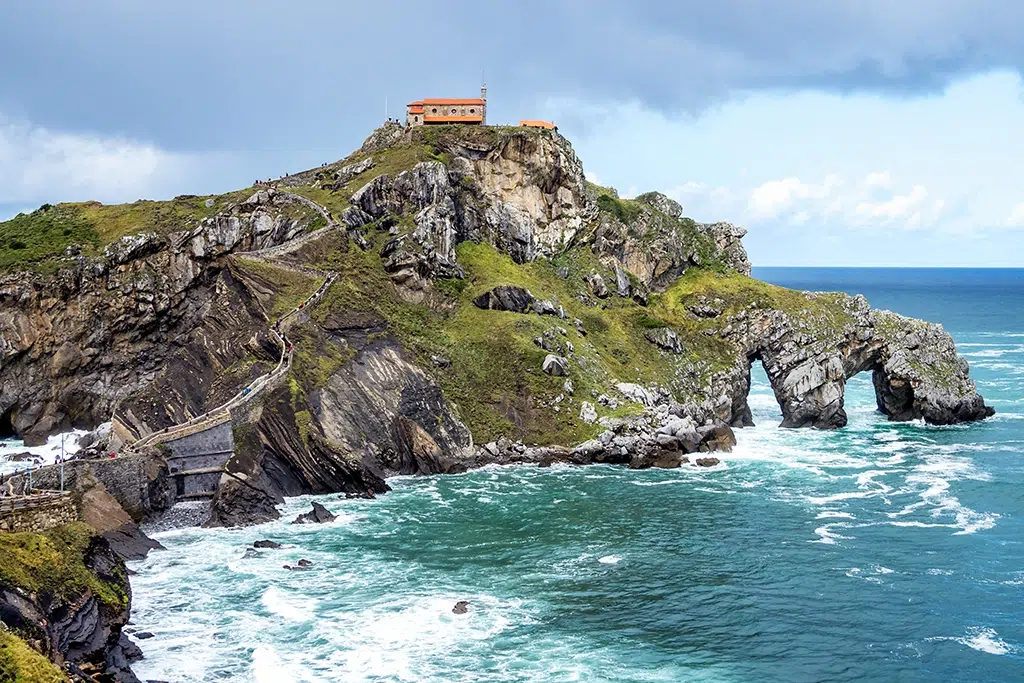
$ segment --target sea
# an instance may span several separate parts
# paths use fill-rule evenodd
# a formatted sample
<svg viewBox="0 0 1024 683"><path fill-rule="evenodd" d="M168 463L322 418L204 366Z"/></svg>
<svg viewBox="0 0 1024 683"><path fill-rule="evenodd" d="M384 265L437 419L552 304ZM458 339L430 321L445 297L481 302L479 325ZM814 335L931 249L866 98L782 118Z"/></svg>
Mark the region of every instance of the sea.
<svg viewBox="0 0 1024 683"><path fill-rule="evenodd" d="M948 427L889 422L877 412L869 373L850 379L846 396L849 426L832 432L779 429L781 414L762 369L756 366L750 401L757 426L738 431L738 447L713 468L632 471L619 467L490 467L456 476L392 478L393 491L374 500L344 500L336 495L315 497L339 517L328 525L292 526L289 520L310 507L311 496L286 500L280 521L243 529L176 529L154 534L167 548L133 564L133 625L146 658L134 666L142 680L290 682L683 681L725 683L777 681L981 682L1024 681L1024 270L760 268L754 276L787 287L865 294L871 305L942 323L954 337L983 395L998 413L985 422ZM263 537L285 544L246 558L246 548ZM304 558L314 563L306 571L284 569ZM466 615L451 612L460 599L470 602Z"/></svg>

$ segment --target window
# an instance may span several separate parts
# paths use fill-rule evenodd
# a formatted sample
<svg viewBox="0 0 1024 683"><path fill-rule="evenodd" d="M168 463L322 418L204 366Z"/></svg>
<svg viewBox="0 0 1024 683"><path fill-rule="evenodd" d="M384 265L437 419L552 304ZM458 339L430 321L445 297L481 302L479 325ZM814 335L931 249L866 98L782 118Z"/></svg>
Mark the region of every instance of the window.
<svg viewBox="0 0 1024 683"><path fill-rule="evenodd" d="M435 114L437 113L437 108L435 107L433 108L432 109L432 113Z"/></svg>
<svg viewBox="0 0 1024 683"><path fill-rule="evenodd" d="M475 109L474 108L470 108L469 112L471 113L469 114L473 114L475 113Z"/></svg>
<svg viewBox="0 0 1024 683"><path fill-rule="evenodd" d="M456 108L452 108L451 111L451 112L454 116L457 112Z"/></svg>
<svg viewBox="0 0 1024 683"><path fill-rule="evenodd" d="M418 116L414 116L414 122L418 122L419 121Z"/></svg>

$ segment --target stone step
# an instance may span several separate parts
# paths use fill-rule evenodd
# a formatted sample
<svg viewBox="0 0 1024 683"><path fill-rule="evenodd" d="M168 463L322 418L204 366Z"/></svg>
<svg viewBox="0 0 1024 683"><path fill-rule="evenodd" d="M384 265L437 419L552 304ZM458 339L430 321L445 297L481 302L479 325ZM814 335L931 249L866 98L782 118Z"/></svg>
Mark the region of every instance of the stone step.
<svg viewBox="0 0 1024 683"><path fill-rule="evenodd" d="M199 492L177 495L176 499L180 501L181 500L209 499L213 497L216 491L209 491L207 492Z"/></svg>

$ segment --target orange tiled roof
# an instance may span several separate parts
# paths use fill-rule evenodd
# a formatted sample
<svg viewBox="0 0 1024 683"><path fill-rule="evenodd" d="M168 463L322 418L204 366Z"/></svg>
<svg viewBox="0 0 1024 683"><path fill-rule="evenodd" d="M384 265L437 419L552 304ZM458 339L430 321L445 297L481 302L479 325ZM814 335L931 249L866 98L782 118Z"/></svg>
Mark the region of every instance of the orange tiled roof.
<svg viewBox="0 0 1024 683"><path fill-rule="evenodd" d="M524 127L535 127L549 129L554 129L557 127L553 124L542 120L520 120L519 126Z"/></svg>
<svg viewBox="0 0 1024 683"><path fill-rule="evenodd" d="M422 105L409 105L408 113L413 114L423 114L424 110Z"/></svg>
<svg viewBox="0 0 1024 683"><path fill-rule="evenodd" d="M427 98L422 101L422 104L429 105L485 105L485 100L477 98L475 99L461 99L439 98Z"/></svg>
<svg viewBox="0 0 1024 683"><path fill-rule="evenodd" d="M455 116L445 115L426 115L423 119L425 123L482 123L483 119L482 115Z"/></svg>
<svg viewBox="0 0 1024 683"><path fill-rule="evenodd" d="M409 107L418 106L422 106L424 101L420 100L422 101L415 101L408 104L406 105Z"/></svg>

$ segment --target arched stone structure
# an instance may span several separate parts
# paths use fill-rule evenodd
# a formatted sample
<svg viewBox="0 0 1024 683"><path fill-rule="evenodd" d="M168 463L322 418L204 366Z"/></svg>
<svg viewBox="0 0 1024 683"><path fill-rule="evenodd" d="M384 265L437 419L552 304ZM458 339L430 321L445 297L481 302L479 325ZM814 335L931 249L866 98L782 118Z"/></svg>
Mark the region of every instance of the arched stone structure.
<svg viewBox="0 0 1024 683"><path fill-rule="evenodd" d="M922 419L931 424L951 424L982 419L995 413L978 394L966 361L957 354L951 337L942 326L870 308L862 296L839 298L836 309L823 314L829 321L804 315L792 315L777 309L750 308L730 317L721 336L734 341L746 358L746 374L732 381L732 406L727 420L737 427L750 423L746 398L750 383L750 364L761 360L783 414L782 427L813 427L825 429L841 427L847 423L844 401L846 380L863 371L872 371L878 409L894 421Z"/></svg>

